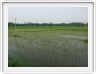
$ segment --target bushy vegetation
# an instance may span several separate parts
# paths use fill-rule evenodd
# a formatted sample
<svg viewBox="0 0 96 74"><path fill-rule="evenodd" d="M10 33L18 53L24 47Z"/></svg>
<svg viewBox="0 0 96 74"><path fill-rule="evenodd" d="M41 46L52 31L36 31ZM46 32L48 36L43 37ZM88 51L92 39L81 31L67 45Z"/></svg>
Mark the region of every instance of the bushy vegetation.
<svg viewBox="0 0 96 74"><path fill-rule="evenodd" d="M74 22L74 24L72 23L68 25L68 23L65 27L63 23L62 27L61 24L58 24L58 26L55 24L54 24L49 25L48 23L46 27L45 24L38 24L41 26L37 26L36 23L34 24L35 26L29 26L30 24L15 24L17 25L15 32L14 29L14 23L9 23L8 32L8 66L11 67L87 67L88 65L88 29L87 25L83 24L79 26L77 26Z"/></svg>
<svg viewBox="0 0 96 74"><path fill-rule="evenodd" d="M88 26L88 23L76 23L72 22L74 23L21 23L23 24L17 23L16 25L19 26ZM9 21L8 26L14 26L15 24L16 23L10 22Z"/></svg>

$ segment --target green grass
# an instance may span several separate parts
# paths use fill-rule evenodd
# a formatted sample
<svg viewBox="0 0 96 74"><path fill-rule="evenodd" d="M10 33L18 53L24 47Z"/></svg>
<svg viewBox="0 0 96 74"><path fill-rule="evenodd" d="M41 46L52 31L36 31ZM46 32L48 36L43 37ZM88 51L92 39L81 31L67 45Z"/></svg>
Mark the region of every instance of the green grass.
<svg viewBox="0 0 96 74"><path fill-rule="evenodd" d="M15 67L48 67L87 67L88 65L88 29L87 27L73 26L17 26L16 30L14 32L14 27L10 26L8 29L8 60L8 66Z"/></svg>
<svg viewBox="0 0 96 74"><path fill-rule="evenodd" d="M50 30L48 31L52 30L50 31L59 30L74 31L83 31L87 32L88 28L87 30L87 27L73 26L19 26L16 28L20 31L31 31L29 30L34 31L47 31ZM9 28L13 30L14 28L14 26L10 26Z"/></svg>

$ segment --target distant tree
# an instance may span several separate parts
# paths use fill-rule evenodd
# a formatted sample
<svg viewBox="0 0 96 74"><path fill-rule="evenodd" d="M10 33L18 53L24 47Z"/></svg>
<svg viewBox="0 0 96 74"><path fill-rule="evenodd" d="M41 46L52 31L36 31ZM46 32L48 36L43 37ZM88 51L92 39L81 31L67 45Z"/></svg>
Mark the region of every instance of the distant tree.
<svg viewBox="0 0 96 74"><path fill-rule="evenodd" d="M12 22L9 22L8 25L9 26L13 26L16 25Z"/></svg>
<svg viewBox="0 0 96 74"><path fill-rule="evenodd" d="M75 23L73 22L71 23L23 23L19 24L21 23L16 23L17 26L88 26L88 23L77 23L79 22ZM14 26L16 24L12 22L10 22L9 21L8 26Z"/></svg>

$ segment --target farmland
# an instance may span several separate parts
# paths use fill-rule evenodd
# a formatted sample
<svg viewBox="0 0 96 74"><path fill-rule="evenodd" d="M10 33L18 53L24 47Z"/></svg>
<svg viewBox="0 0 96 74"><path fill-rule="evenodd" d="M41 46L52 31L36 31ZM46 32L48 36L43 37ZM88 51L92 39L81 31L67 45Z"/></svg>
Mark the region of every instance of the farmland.
<svg viewBox="0 0 96 74"><path fill-rule="evenodd" d="M9 26L8 29L8 66L11 67L87 67L88 65L88 27L86 26L17 26L15 31L14 29L14 26Z"/></svg>

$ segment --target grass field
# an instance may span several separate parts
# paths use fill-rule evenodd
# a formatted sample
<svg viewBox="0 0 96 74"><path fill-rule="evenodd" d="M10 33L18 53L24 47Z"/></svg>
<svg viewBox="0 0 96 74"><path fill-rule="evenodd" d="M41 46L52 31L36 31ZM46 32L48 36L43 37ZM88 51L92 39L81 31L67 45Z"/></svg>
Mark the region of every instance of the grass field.
<svg viewBox="0 0 96 74"><path fill-rule="evenodd" d="M10 26L8 29L8 66L15 67L87 67L88 65L88 27L78 26L17 26L15 32L14 30L14 26Z"/></svg>

